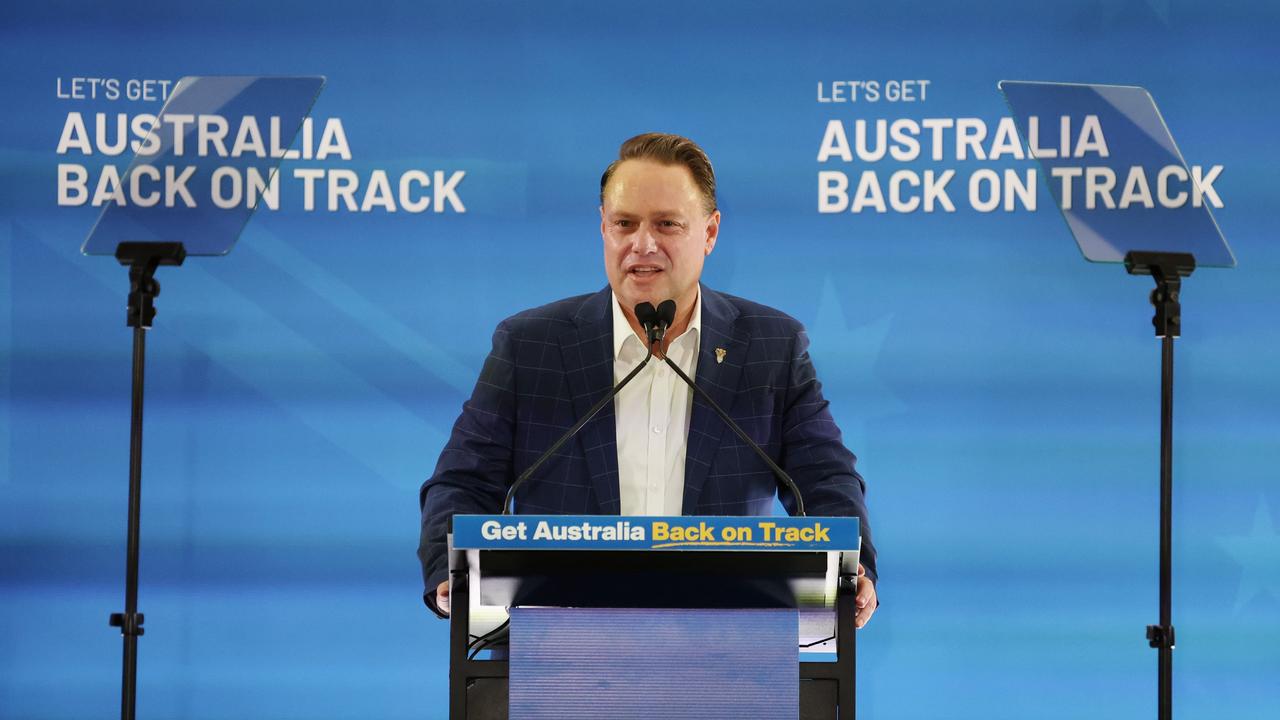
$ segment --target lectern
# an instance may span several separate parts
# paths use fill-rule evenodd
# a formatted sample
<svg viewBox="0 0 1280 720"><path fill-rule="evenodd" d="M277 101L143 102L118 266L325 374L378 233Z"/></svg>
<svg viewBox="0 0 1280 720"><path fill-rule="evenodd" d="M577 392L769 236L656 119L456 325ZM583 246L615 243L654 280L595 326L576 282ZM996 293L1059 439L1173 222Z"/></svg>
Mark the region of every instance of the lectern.
<svg viewBox="0 0 1280 720"><path fill-rule="evenodd" d="M702 685L697 702L713 702L726 683L738 683L724 695L739 717L853 718L855 698L855 599L860 538L857 518L541 516L537 515L454 516L448 537L451 588L450 719L465 720L543 716L531 709L564 692L560 717L577 717L572 709L588 701L596 714L644 717L646 708L626 705L674 702L665 690L638 690L631 685L667 675L676 686L696 672ZM579 623L597 623L584 634L604 647L616 633L620 650L638 666L615 673L617 657L594 665L568 659L583 633L555 636L555 630ZM647 627L703 631L697 646L668 659L657 646L673 633L654 631L651 649ZM739 667L707 667L732 661L735 641L759 642L759 660ZM780 654L774 635L753 625L748 637L734 631L734 622L762 622L791 633ZM787 711L754 712L752 697L793 702ZM509 633L511 641L487 660L477 656ZM721 634L706 635L704 623L728 622ZM778 658L784 661L775 689L764 665L779 669ZM680 668L694 654L700 664L692 671ZM530 631L542 614L556 619ZM531 645L547 647L542 657Z"/></svg>

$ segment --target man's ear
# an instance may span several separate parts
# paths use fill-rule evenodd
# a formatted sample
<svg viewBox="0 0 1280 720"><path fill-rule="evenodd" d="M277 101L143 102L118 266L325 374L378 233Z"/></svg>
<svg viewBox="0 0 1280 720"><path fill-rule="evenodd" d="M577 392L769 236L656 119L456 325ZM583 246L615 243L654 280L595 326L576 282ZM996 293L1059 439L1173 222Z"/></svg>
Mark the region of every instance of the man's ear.
<svg viewBox="0 0 1280 720"><path fill-rule="evenodd" d="M709 256L714 248L718 238L721 216L720 211L716 210L712 214L708 216L706 227L706 234L707 238L704 252L704 256Z"/></svg>
<svg viewBox="0 0 1280 720"><path fill-rule="evenodd" d="M602 237L605 236L606 230L605 216L605 212L602 204L599 208L601 220L600 223L600 229Z"/></svg>

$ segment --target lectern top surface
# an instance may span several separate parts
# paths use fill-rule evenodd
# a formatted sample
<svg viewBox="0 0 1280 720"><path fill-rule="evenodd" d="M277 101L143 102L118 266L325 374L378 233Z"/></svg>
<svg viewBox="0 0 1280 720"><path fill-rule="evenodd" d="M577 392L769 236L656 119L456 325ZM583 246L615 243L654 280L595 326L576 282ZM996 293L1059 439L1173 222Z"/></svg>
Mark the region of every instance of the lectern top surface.
<svg viewBox="0 0 1280 720"><path fill-rule="evenodd" d="M108 165L96 182L85 182L84 192L96 196L105 192L103 211L81 250L85 255L113 255L120 242L182 242L188 255L223 255L231 250L253 212L261 205L278 208L281 182L276 171L282 159L299 156L299 150L290 150L326 79L318 76L288 77L215 76L183 78L174 86L158 116L136 115L119 132L128 138L133 161L113 185L114 166ZM311 157L310 141L302 152Z"/></svg>

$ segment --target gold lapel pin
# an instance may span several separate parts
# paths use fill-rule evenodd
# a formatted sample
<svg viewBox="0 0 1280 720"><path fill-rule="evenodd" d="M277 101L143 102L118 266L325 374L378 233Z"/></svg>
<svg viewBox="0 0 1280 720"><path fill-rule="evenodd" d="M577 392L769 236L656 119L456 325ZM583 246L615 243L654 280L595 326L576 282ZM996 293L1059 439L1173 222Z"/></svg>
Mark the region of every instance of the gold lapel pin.
<svg viewBox="0 0 1280 720"><path fill-rule="evenodd" d="M727 354L727 350L723 348L716 348L715 352L717 364L722 364Z"/></svg>

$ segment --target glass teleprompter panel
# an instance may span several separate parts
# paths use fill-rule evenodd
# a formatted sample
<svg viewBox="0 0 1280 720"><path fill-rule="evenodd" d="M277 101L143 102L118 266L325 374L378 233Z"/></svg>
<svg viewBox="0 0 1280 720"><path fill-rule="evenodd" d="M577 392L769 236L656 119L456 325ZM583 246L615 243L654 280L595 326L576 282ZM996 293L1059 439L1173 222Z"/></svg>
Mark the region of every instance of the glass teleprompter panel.
<svg viewBox="0 0 1280 720"><path fill-rule="evenodd" d="M287 77L216 76L182 78L175 86L158 117L135 116L130 122L130 147L135 157L120 177L89 178L86 169L76 166L61 171L60 192L96 193L96 188L107 187L111 195L82 249L86 255L112 255L120 242L182 242L188 255L223 255L231 250L253 211L262 204L275 208L279 200L278 166L282 160L294 156L289 149L324 84L323 76ZM102 172L115 174L114 166L106 166ZM76 142L74 127L69 141Z"/></svg>
<svg viewBox="0 0 1280 720"><path fill-rule="evenodd" d="M1129 251L1192 253L1198 266L1234 267L1236 262L1211 213L1209 206L1219 201L1212 185L1222 168L1187 167L1151 95L1142 87L1009 81L998 83L1030 154L1039 162L1045 179L1086 260L1119 264Z"/></svg>

